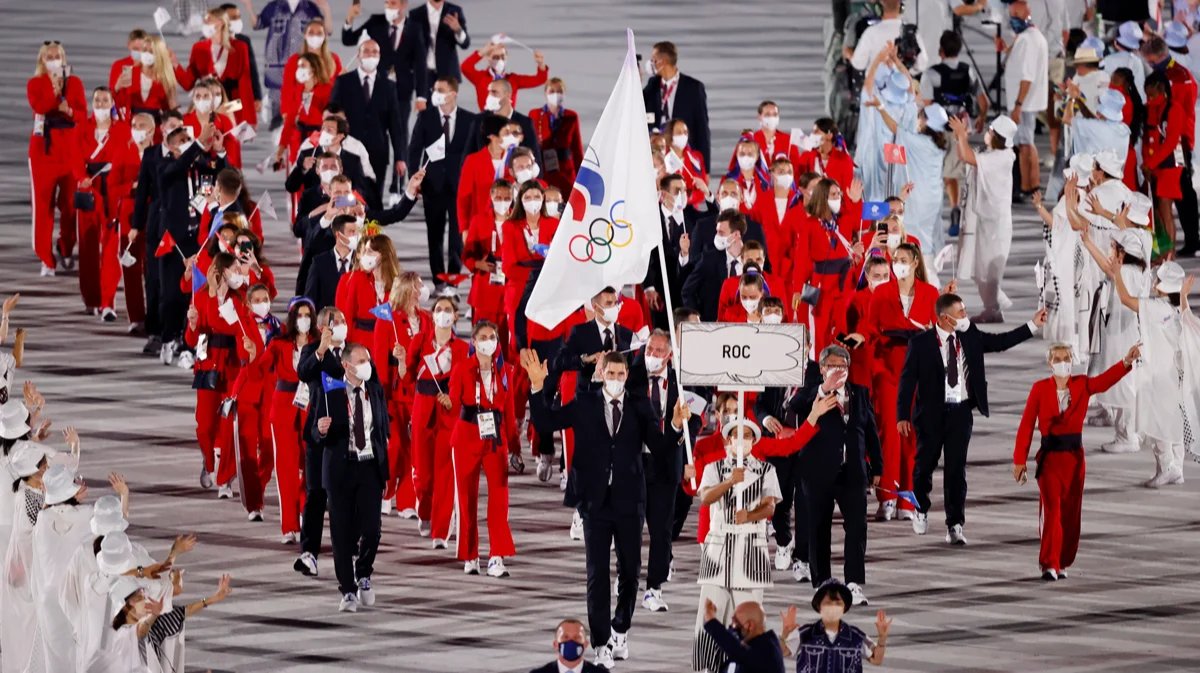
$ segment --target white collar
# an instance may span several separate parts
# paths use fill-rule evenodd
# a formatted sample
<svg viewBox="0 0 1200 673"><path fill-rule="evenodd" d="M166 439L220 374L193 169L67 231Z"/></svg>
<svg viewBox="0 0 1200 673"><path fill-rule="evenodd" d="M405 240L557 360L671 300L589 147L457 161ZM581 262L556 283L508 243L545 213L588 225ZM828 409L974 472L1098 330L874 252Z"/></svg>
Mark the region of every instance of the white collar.
<svg viewBox="0 0 1200 673"><path fill-rule="evenodd" d="M457 111L457 105L449 112L443 112L439 106L438 110L439 116L449 116L452 120L456 119Z"/></svg>
<svg viewBox="0 0 1200 673"><path fill-rule="evenodd" d="M668 223L673 216L673 210L666 209L664 205L660 201L660 209L663 214L665 222L666 220Z"/></svg>
<svg viewBox="0 0 1200 673"><path fill-rule="evenodd" d="M739 257L731 254L727 248L724 252L726 259L726 268L732 262L736 261L740 268L742 267L742 263Z"/></svg>
<svg viewBox="0 0 1200 673"><path fill-rule="evenodd" d="M948 340L949 336L955 333L955 331L948 332L944 330L938 325L935 324L935 328L939 339L939 343L944 344Z"/></svg>
<svg viewBox="0 0 1200 673"><path fill-rule="evenodd" d="M352 260L354 253L353 249L348 250L345 256L343 256L338 253L336 245L334 246L333 252L338 263L339 262Z"/></svg>
<svg viewBox="0 0 1200 673"><path fill-rule="evenodd" d="M674 85L679 81L680 75L678 69L675 75L669 79L663 78L660 76L661 81L663 86L665 86L669 88Z"/></svg>
<svg viewBox="0 0 1200 673"><path fill-rule="evenodd" d="M363 78L368 77L372 78L372 81L377 76L378 70L373 71L368 73L360 66L357 70L360 82Z"/></svg>
<svg viewBox="0 0 1200 673"><path fill-rule="evenodd" d="M624 401L625 391L623 391L620 395L615 397L610 395L606 387L602 387L602 393L606 404L611 404L612 401L616 400L619 404L623 405Z"/></svg>
<svg viewBox="0 0 1200 673"><path fill-rule="evenodd" d="M579 664L575 667L569 667L563 664L561 660L556 660L559 673L581 673L585 662L581 659Z"/></svg>
<svg viewBox="0 0 1200 673"><path fill-rule="evenodd" d="M597 318L592 321L597 325L597 326L602 337L606 330L611 330L613 334L614 342L616 338L615 324L611 324L606 326L599 321L601 320Z"/></svg>
<svg viewBox="0 0 1200 673"><path fill-rule="evenodd" d="M444 8L444 3L442 7L435 7L432 3L428 2L426 4L427 10L431 19L435 18L440 16Z"/></svg>

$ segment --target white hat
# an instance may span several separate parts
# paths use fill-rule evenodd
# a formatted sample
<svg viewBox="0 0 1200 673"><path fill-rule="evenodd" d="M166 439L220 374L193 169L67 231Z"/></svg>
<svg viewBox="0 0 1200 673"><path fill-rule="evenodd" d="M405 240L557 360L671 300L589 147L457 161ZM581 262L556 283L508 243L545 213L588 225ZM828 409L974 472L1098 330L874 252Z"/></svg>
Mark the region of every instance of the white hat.
<svg viewBox="0 0 1200 673"><path fill-rule="evenodd" d="M1182 49L1187 47L1189 35L1188 28L1183 24L1177 21L1172 21L1165 27L1164 38L1167 46L1172 49Z"/></svg>
<svg viewBox="0 0 1200 673"><path fill-rule="evenodd" d="M736 419L722 424L722 434L727 437L733 434L735 429L740 427L744 427L747 433L753 436L753 441L756 442L761 438L761 430L757 424L747 419Z"/></svg>
<svg viewBox="0 0 1200 673"><path fill-rule="evenodd" d="M1107 120L1112 121L1122 121L1125 102L1125 97L1118 91L1111 89L1106 89L1100 94L1097 108L1097 112Z"/></svg>
<svg viewBox="0 0 1200 673"><path fill-rule="evenodd" d="M1068 165L1078 173L1089 173L1095 168L1095 155L1088 153L1077 153L1071 157Z"/></svg>
<svg viewBox="0 0 1200 673"><path fill-rule="evenodd" d="M137 562L134 556L131 542L124 531L114 531L105 535L101 543L100 551L96 556L97 565L100 571L109 575L121 575L137 567Z"/></svg>
<svg viewBox="0 0 1200 673"><path fill-rule="evenodd" d="M50 467L43 476L43 483L45 494L45 505L53 505L65 502L75 496L80 489L80 485L76 482L76 474L64 464L57 464Z"/></svg>
<svg viewBox="0 0 1200 673"><path fill-rule="evenodd" d="M1140 192L1134 192L1131 197L1128 203L1129 207L1128 219L1135 224L1143 226L1149 226L1151 221L1151 214L1153 207L1153 202L1149 196ZM1146 259L1145 255L1140 257Z"/></svg>
<svg viewBox="0 0 1200 673"><path fill-rule="evenodd" d="M1124 163L1116 152L1110 149L1099 152L1095 156L1095 164L1105 173L1111 177L1116 178L1121 178L1124 174Z"/></svg>
<svg viewBox="0 0 1200 673"><path fill-rule="evenodd" d="M1011 148L1014 146L1015 135L1018 129L1018 125L1011 118L1006 115L1000 115L990 124L990 129L1002 137L1006 140L1006 147Z"/></svg>
<svg viewBox="0 0 1200 673"><path fill-rule="evenodd" d="M1071 60L1073 64L1098 64L1100 60L1099 52L1094 48L1089 46L1080 46L1075 51Z"/></svg>
<svg viewBox="0 0 1200 673"><path fill-rule="evenodd" d="M1143 260L1147 259L1145 244L1142 234L1135 230L1131 229L1123 229L1117 231L1113 237L1113 241L1119 246L1128 254Z"/></svg>
<svg viewBox="0 0 1200 673"><path fill-rule="evenodd" d="M51 448L37 442L25 441L19 441L14 446L10 454L10 468L15 476L19 478L28 477L38 472L39 463L51 453Z"/></svg>
<svg viewBox="0 0 1200 673"><path fill-rule="evenodd" d="M126 576L121 576L116 578L109 588L108 597L108 604L110 608L110 618L115 618L120 611L124 607L129 596L142 589L141 585L136 579Z"/></svg>
<svg viewBox="0 0 1200 673"><path fill-rule="evenodd" d="M105 536L111 533L126 531L128 524L123 515L120 499L112 495L106 495L96 500L93 507L93 513L90 523L91 532L97 536Z"/></svg>
<svg viewBox="0 0 1200 673"><path fill-rule="evenodd" d="M1063 170L1063 178L1068 181L1074 177L1078 179L1078 187L1085 189L1090 185L1090 171L1084 171L1082 172L1070 167Z"/></svg>
<svg viewBox="0 0 1200 673"><path fill-rule="evenodd" d="M1177 263L1170 261L1166 261L1157 269L1157 281L1156 289L1165 294L1180 292L1185 277L1185 273L1182 267Z"/></svg>
<svg viewBox="0 0 1200 673"><path fill-rule="evenodd" d="M886 102L896 105L903 104L911 100L911 85L909 79L905 74L898 71L893 71L887 81L886 86L882 89L881 94Z"/></svg>
<svg viewBox="0 0 1200 673"><path fill-rule="evenodd" d="M30 431L30 426L28 425L29 413L22 401L16 398L11 398L0 407L0 438L12 440L21 437Z"/></svg>
<svg viewBox="0 0 1200 673"><path fill-rule="evenodd" d="M940 133L945 131L948 123L948 115L945 109L939 104L934 103L924 107L924 112L927 126L933 130Z"/></svg>
<svg viewBox="0 0 1200 673"><path fill-rule="evenodd" d="M1119 26L1116 41L1120 45L1129 50L1138 50L1143 39L1144 35L1139 25L1133 21L1126 21Z"/></svg>

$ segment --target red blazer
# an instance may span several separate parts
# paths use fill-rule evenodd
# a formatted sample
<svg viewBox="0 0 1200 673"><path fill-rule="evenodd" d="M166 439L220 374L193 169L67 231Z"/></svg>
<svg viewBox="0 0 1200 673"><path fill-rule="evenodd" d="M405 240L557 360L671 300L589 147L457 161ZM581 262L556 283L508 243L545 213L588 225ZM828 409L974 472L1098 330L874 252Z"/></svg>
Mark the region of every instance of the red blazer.
<svg viewBox="0 0 1200 673"><path fill-rule="evenodd" d="M487 86L496 79L506 79L510 84L512 89L511 104L515 109L519 89L536 87L544 85L548 78L548 66L541 66L534 75L526 75L511 73L506 73L501 77L496 77L489 68L479 71L476 67L483 57L479 51L474 51L461 63L461 68L464 78L475 87L479 109L483 111L487 96Z"/></svg>
<svg viewBox="0 0 1200 673"><path fill-rule="evenodd" d="M498 433L502 436L493 445L505 447L513 453L520 448L514 402L515 371L512 365L502 362L493 364L492 388L495 394L490 398L479 374L480 366L478 357L469 356L454 368L451 376L449 396L455 408L478 406L482 410L495 410L500 412ZM487 447L480 438L476 422L464 420L459 416L450 439L452 445L458 447ZM476 400L476 384L479 390L482 401Z"/></svg>
<svg viewBox="0 0 1200 673"><path fill-rule="evenodd" d="M233 384L237 371L251 361L242 341L243 336L250 338L255 347L255 358L263 353L264 347L253 315L245 304L244 295L239 291L230 290L226 298L233 303L238 319L231 325L220 317L217 298L206 287L193 295L192 301L199 315L195 329L185 329L185 340L190 347L196 348L200 334L209 334L208 357L203 360L196 359L193 370L198 372L215 370L222 373L222 383L225 391ZM228 336L234 340L235 348L230 349L214 345L211 341L214 335Z"/></svg>
<svg viewBox="0 0 1200 673"><path fill-rule="evenodd" d="M477 262L493 260L501 262L501 271L508 272L507 267L503 263L503 252L500 237L503 233L504 221L500 224L501 229L498 234L493 213L478 213L470 225L464 238L463 259L464 266L473 275L468 301L478 314L493 314L503 310L504 286L492 284L490 280L490 273L477 270L475 266Z"/></svg>
<svg viewBox="0 0 1200 673"><path fill-rule="evenodd" d="M576 176L583 159L584 152L578 115L575 111L560 107L560 113L556 118L552 117L546 105L529 111L528 115L535 130L542 152L555 151L558 162L558 170L550 171L545 168L543 157L536 157L543 170L543 176L548 183L556 187L566 196L573 188Z"/></svg>
<svg viewBox="0 0 1200 673"><path fill-rule="evenodd" d="M109 196L117 201L117 216L124 226L130 226L135 206L135 197L142 156L131 137L122 152L123 158L119 163L114 164L109 181Z"/></svg>
<svg viewBox="0 0 1200 673"><path fill-rule="evenodd" d="M339 281L335 297L335 304L344 315L348 325L347 341L370 346L374 341L376 318L369 311L389 299L390 287L383 288L384 295L381 299L376 291L375 279L372 273L358 269L342 275Z"/></svg>
<svg viewBox="0 0 1200 673"><path fill-rule="evenodd" d="M299 380L293 361L293 356L296 351L294 339L282 332L272 339L266 348L267 367L274 375L278 381L291 384L298 384ZM285 395L291 398L295 393L281 391L277 394Z"/></svg>
<svg viewBox="0 0 1200 673"><path fill-rule="evenodd" d="M435 378L423 362L424 356L435 353L435 330L431 328L415 335L406 351L406 371L405 378L406 382L411 383L422 380L431 381ZM448 343L451 354L451 365L450 372L437 377L436 380L441 381L451 378L456 368L468 360L470 347L466 341L454 335ZM455 416L458 410L452 410ZM448 389L443 387L444 391L448 393Z"/></svg>
<svg viewBox="0 0 1200 673"><path fill-rule="evenodd" d="M813 279L813 285L821 288L823 302L829 293L840 295L850 291L853 285L850 278L851 252L846 243L852 240L861 224L862 204L845 197L841 212L836 221L836 233L828 231L820 222L805 213L799 224L793 256L793 278L790 286L794 292L800 292L804 285ZM840 259L847 259L847 271L843 274L816 272L816 262L833 262Z"/></svg>
<svg viewBox="0 0 1200 673"><path fill-rule="evenodd" d="M241 368L234 386L233 394L237 397L239 406L257 405L260 410L265 410L274 390L277 377L272 370L271 345L276 341L280 341L278 333L268 338L263 329L268 323L259 322L255 315L251 318L256 324L256 330L263 344L259 347L263 354ZM285 339L288 344L294 343Z"/></svg>
<svg viewBox="0 0 1200 673"><path fill-rule="evenodd" d="M862 277L867 259L871 256L871 251L875 251L879 255L886 259L890 265L892 261L890 251L886 244L886 234L881 236L878 232L873 232L869 237L864 240L864 257L856 263L853 268L853 279L856 284ZM906 235L904 242L913 244L920 249L920 242L914 235Z"/></svg>
<svg viewBox="0 0 1200 673"><path fill-rule="evenodd" d="M213 211L209 208L205 208L201 213L199 226L197 234L197 242L203 247L209 236L209 233L213 225ZM254 234L265 244L265 239L263 235L261 214L256 210L256 205L252 200L248 203L251 213L247 219L249 227ZM204 251L200 252L203 256Z"/></svg>
<svg viewBox="0 0 1200 673"><path fill-rule="evenodd" d="M752 219L755 219L755 207L760 199L765 195L774 195L771 186L764 190L752 172L748 179L739 169L731 178L738 183L742 196L739 211ZM728 174L722 181L729 178Z"/></svg>
<svg viewBox="0 0 1200 673"><path fill-rule="evenodd" d="M835 147L831 152L828 160L822 160L818 150L810 150L800 155L799 161L795 166L795 172L797 176L805 172L815 172L834 180L841 188L844 194L848 191L853 181L854 163L852 158L846 151Z"/></svg>
<svg viewBox="0 0 1200 673"><path fill-rule="evenodd" d="M490 187L496 179L496 170L488 148L485 147L466 156L461 169L456 202L460 232L465 232L477 215L490 216L493 212L490 200ZM502 178L505 170L502 166Z"/></svg>
<svg viewBox="0 0 1200 673"><path fill-rule="evenodd" d="M94 118L89 117L76 127L75 157L72 162L72 169L76 181L81 181L89 176L87 164L112 164L109 172L95 176L90 190L96 197L97 211L104 213L105 219L110 221L118 216L118 206L123 196L128 194L130 184L121 182L129 179L129 165L140 160L131 141L129 123L114 119L110 126L104 144L100 145L95 136L96 124Z"/></svg>
<svg viewBox="0 0 1200 673"><path fill-rule="evenodd" d="M682 159L683 167L679 172L684 180L688 198L688 204L696 208L706 201L705 193L697 188L693 182L697 176L707 183L709 178L705 165L704 157L689 146L684 148Z"/></svg>
<svg viewBox="0 0 1200 673"><path fill-rule="evenodd" d="M280 91L281 100L287 100L292 94L294 89L298 89L303 87L295 80L295 75L300 57L299 52L292 54L285 63L282 78L282 85ZM329 77L331 85L342 72L343 68L341 60L339 56L331 51L333 63L333 71Z"/></svg>
<svg viewBox="0 0 1200 673"><path fill-rule="evenodd" d="M117 107L121 109L123 117L131 121L133 113L144 111L166 112L172 108L167 92L161 83L156 80L152 81L147 97L142 97L141 81L142 69L140 65L134 65L132 72L132 83L126 88L112 90Z"/></svg>
<svg viewBox="0 0 1200 673"><path fill-rule="evenodd" d="M128 67L135 68L133 81L137 84L138 80L137 74L140 70L140 59L135 62L133 58L127 55L113 62L110 71L108 82L108 88L115 93L116 89L116 83L120 76L122 69Z"/></svg>
<svg viewBox="0 0 1200 673"><path fill-rule="evenodd" d="M761 155L769 169L770 165L775 159L784 158L791 162L796 175L800 173L799 164L801 153L798 147L794 146L789 133L778 130L774 133L772 140L768 142L765 131L760 128L753 133L753 139L759 146ZM736 150L736 145L731 156L728 170L732 171L738 168Z"/></svg>
<svg viewBox="0 0 1200 673"><path fill-rule="evenodd" d="M1066 410L1060 414L1055 379L1051 377L1037 381L1032 386L1022 417L1016 438L1013 456L1013 464L1022 465L1026 464L1032 440L1035 419L1041 436L1081 434L1090 396L1108 390L1130 371L1122 362L1118 362L1094 378L1079 374L1069 378L1070 402Z"/></svg>
<svg viewBox="0 0 1200 673"><path fill-rule="evenodd" d="M394 310L394 322L376 320L372 343L367 344L372 352L372 361L377 363L377 370L381 381L390 398L403 402L411 401L412 392L411 385L406 385L403 377L394 376L399 363L392 360L392 349L398 342L408 352L416 335L423 332L432 333L434 328L431 314L423 309L417 309L418 329L413 330L406 314ZM388 363L386 368L382 363Z"/></svg>
<svg viewBox="0 0 1200 673"><path fill-rule="evenodd" d="M625 327L636 334L647 326L645 308L640 301L623 296L619 296L619 311L617 319L617 324Z"/></svg>
<svg viewBox="0 0 1200 673"><path fill-rule="evenodd" d="M870 309L873 293L868 286L856 291L850 301L845 318L845 327L839 330L847 334L857 332L861 334L867 327L869 323ZM849 382L860 385L872 390L872 377L875 355L875 343L869 339L852 352L849 373Z"/></svg>
<svg viewBox="0 0 1200 673"><path fill-rule="evenodd" d="M226 90L226 96L231 100L240 100L243 108L236 113L237 120L255 127L257 116L255 112L252 83L251 79L254 75L250 68L247 47L241 40L231 39L231 51L226 60L226 66L222 75L217 75L214 66L215 59L211 40L203 39L193 44L186 70L181 64L175 68L176 77L180 85L186 90L191 90L197 80L210 76L215 77L221 81Z"/></svg>
<svg viewBox="0 0 1200 673"><path fill-rule="evenodd" d="M227 115L217 114L210 114L209 121L215 125L216 129L224 135L223 142L226 153L226 160L227 164L240 170L242 166L242 159L240 142L229 132L234 128L234 124ZM190 127L194 136L199 137L204 130L196 111L190 111L184 117L184 124Z"/></svg>
<svg viewBox="0 0 1200 673"><path fill-rule="evenodd" d="M797 198L787 206L782 222L779 218L775 200L774 189L759 192L750 216L761 224L767 249L767 256L773 273L787 278L791 276L794 264L793 259L796 255L797 235L801 231L803 220L807 217L802 201Z"/></svg>
<svg viewBox="0 0 1200 673"><path fill-rule="evenodd" d="M64 122L69 119L57 109L64 99L71 109L70 120L76 127L84 122L88 115L88 108L82 81L76 76L66 77L63 95L57 94L49 73L29 78L27 85L27 98L34 117L40 115ZM30 159L49 159L70 162L75 155L75 128L52 128L51 120L47 118L42 135L35 135L31 132L29 151Z"/></svg>
<svg viewBox="0 0 1200 673"><path fill-rule="evenodd" d="M507 220L504 224L503 232L502 257L504 261L505 285L505 309L511 323L532 270L528 264L542 259L540 255L530 251L525 238L526 221ZM542 216L539 220L537 243L549 245L559 224L559 219Z"/></svg>
<svg viewBox="0 0 1200 673"><path fill-rule="evenodd" d="M281 94L281 114L287 118L280 144L288 145L291 158L295 156L302 142L311 132L313 127L319 127L323 120L324 110L330 99L332 88L332 83L315 83L307 109L302 107L305 89L299 85L291 87L286 94ZM307 131L302 126L309 127Z"/></svg>
<svg viewBox="0 0 1200 673"><path fill-rule="evenodd" d="M940 291L931 284L918 280L914 281L914 294L909 313L905 316L900 298L898 281L893 279L876 289L872 295L867 321L857 329L874 347L875 366L873 374L885 376L890 381L898 381L900 372L903 368L909 342L900 333L911 335L929 328L936 321L935 304Z"/></svg>

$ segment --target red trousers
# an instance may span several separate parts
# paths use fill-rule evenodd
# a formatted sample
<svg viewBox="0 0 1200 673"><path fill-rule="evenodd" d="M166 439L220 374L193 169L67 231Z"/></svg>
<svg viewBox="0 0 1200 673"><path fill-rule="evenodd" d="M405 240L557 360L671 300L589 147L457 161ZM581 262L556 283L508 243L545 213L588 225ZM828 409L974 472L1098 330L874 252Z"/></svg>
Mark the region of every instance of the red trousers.
<svg viewBox="0 0 1200 673"><path fill-rule="evenodd" d="M510 557L516 553L508 518L509 511L508 462L506 449L491 442L483 442L478 439L478 429L474 424L461 421L457 434L460 439L453 448L453 467L456 481L459 522L457 557L460 561L479 559L479 540L478 523L480 476L481 469L486 477L488 486L487 522L489 538L490 556ZM470 433L475 433L475 437L469 437Z"/></svg>
<svg viewBox="0 0 1200 673"><path fill-rule="evenodd" d="M294 393L275 390L272 395L272 405L270 421L277 489L280 507L281 534L296 533L300 531L299 518L304 506L305 496L304 454L303 429L306 418L306 411L292 404Z"/></svg>
<svg viewBox="0 0 1200 673"><path fill-rule="evenodd" d="M232 434L228 432L232 425L221 423L220 406L225 396L225 392L213 390L197 390L197 399L196 404L197 440L202 453L205 472L217 472L217 483L221 485L227 484L236 474L236 461L230 460L233 453ZM217 470L215 455L217 447L230 447L221 452L220 470Z"/></svg>
<svg viewBox="0 0 1200 673"><path fill-rule="evenodd" d="M383 496L383 501L395 499L395 507L402 510L415 507L415 493L413 485L412 442L409 431L411 408L411 402L394 397L389 400L388 406L391 429L388 445L389 457L389 477Z"/></svg>
<svg viewBox="0 0 1200 673"><path fill-rule="evenodd" d="M1042 569L1065 570L1073 564L1078 548L1080 536L1082 496L1084 491L1085 465L1083 450L1044 452L1041 462L1041 473L1038 479L1042 524L1039 564Z"/></svg>
<svg viewBox="0 0 1200 673"><path fill-rule="evenodd" d="M100 308L115 308L115 299L118 287L123 278L126 310L130 323L144 322L146 313L143 280L143 260L145 253L145 245L143 239L137 238L132 246L128 243L129 221L122 217L118 227L104 227L101 240L100 275ZM122 252L127 248L137 261L129 267L123 267L119 262Z"/></svg>
<svg viewBox="0 0 1200 673"><path fill-rule="evenodd" d="M103 239L111 221L106 211L106 204L98 188L91 191L95 198L95 208L89 211L77 210L76 215L78 235L78 278L81 295L85 307L89 309L99 309L102 305L101 264L101 248Z"/></svg>
<svg viewBox="0 0 1200 673"><path fill-rule="evenodd" d="M912 476L915 462L916 448L915 432L903 438L897 429L898 380L890 374L875 376L872 388L877 424L881 438L882 474L880 486L876 488L876 501L898 500L898 508L911 510L916 509L906 499L898 498L896 491L913 491Z"/></svg>
<svg viewBox="0 0 1200 673"><path fill-rule="evenodd" d="M413 469L418 518L422 521L430 521L432 525L431 536L436 539L447 539L451 515L454 508L454 478L450 437L456 418L438 403L434 395L414 394L412 423L413 445ZM443 382L443 390L449 385Z"/></svg>
<svg viewBox="0 0 1200 673"><path fill-rule="evenodd" d="M274 452L271 441L269 397L260 390L260 394L254 397L239 395L236 414L232 414L223 422L236 422L238 453L236 468L240 486L241 500L247 512L261 511L264 506L265 489L274 469Z"/></svg>
<svg viewBox="0 0 1200 673"><path fill-rule="evenodd" d="M76 216L74 208L74 194L76 182L69 163L54 157L36 156L30 158L33 250L44 265L51 268L55 267L53 252L54 210L59 210L59 231L58 250L67 255L74 249L76 240Z"/></svg>

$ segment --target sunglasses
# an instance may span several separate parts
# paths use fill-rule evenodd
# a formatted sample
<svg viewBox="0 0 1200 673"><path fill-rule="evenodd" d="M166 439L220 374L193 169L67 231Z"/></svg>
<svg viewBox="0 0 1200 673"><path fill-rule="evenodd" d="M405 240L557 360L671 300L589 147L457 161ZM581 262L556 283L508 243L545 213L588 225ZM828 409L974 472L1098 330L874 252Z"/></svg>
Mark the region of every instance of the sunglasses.
<svg viewBox="0 0 1200 673"><path fill-rule="evenodd" d="M56 40L47 40L43 42L43 46L60 45L62 43Z"/></svg>

